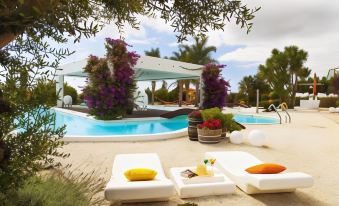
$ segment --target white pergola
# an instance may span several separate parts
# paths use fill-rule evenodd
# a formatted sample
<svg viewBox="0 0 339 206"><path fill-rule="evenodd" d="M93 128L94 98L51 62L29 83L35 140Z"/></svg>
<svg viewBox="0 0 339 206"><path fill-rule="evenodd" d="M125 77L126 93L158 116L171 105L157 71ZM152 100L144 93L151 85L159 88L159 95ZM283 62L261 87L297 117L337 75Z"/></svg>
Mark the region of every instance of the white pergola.
<svg viewBox="0 0 339 206"><path fill-rule="evenodd" d="M138 61L134 68L136 75L136 81L148 81L165 80L174 79L178 80L183 79L201 79L202 65L187 63L178 61L147 56L141 56ZM59 99L57 103L57 107L62 107L62 101L64 94L64 76L86 77L89 75L82 70L87 65L87 58L79 61L74 62L61 66L57 72L57 80L56 89L59 94ZM200 100L202 100L202 92L200 91ZM197 90L200 90L198 87Z"/></svg>

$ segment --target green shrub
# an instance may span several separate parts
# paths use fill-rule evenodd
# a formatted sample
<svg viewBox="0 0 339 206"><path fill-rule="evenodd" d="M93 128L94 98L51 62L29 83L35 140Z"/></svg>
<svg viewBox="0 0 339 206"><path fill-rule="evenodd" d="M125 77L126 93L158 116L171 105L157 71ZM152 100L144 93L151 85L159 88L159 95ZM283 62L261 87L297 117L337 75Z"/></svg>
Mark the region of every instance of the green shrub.
<svg viewBox="0 0 339 206"><path fill-rule="evenodd" d="M213 119L217 119L215 118L220 117L220 114L222 114L220 108L216 107L208 109L206 109L202 110L201 113L203 120L205 121Z"/></svg>
<svg viewBox="0 0 339 206"><path fill-rule="evenodd" d="M338 101L338 97L321 97L323 98L318 98L320 101L320 107L326 107L324 108L332 107L336 107L336 102Z"/></svg>
<svg viewBox="0 0 339 206"><path fill-rule="evenodd" d="M339 101L336 101L336 107L339 107Z"/></svg>
<svg viewBox="0 0 339 206"><path fill-rule="evenodd" d="M76 206L102 205L103 201L103 198L98 198L98 193L103 191L104 181L95 177L94 172L88 174L82 173L78 174L70 173L65 173L58 171L50 174L43 178L41 177L33 177L27 180L23 186L17 191L12 191L6 194L0 193L0 199L1 205L8 206Z"/></svg>
<svg viewBox="0 0 339 206"><path fill-rule="evenodd" d="M165 100L163 101L168 101L168 90L165 88L161 88L155 91L155 95L156 99Z"/></svg>
<svg viewBox="0 0 339 206"><path fill-rule="evenodd" d="M179 89L177 86L176 88L168 92L168 101L174 101L178 100L179 94Z"/></svg>
<svg viewBox="0 0 339 206"><path fill-rule="evenodd" d="M201 111L201 114L204 121L215 119L219 119L221 122L223 128L226 128L227 132L231 132L236 130L238 131L242 129L239 124L236 123L233 118L233 114L223 114L219 108L217 107L213 107L215 108L206 109Z"/></svg>
<svg viewBox="0 0 339 206"><path fill-rule="evenodd" d="M66 83L64 86L64 96L68 95L72 97L72 103L73 105L78 104L79 100L78 102L78 94L76 89L71 86L70 86Z"/></svg>
<svg viewBox="0 0 339 206"><path fill-rule="evenodd" d="M269 94L262 94L261 96L261 100L264 101L266 101L270 99L269 96Z"/></svg>

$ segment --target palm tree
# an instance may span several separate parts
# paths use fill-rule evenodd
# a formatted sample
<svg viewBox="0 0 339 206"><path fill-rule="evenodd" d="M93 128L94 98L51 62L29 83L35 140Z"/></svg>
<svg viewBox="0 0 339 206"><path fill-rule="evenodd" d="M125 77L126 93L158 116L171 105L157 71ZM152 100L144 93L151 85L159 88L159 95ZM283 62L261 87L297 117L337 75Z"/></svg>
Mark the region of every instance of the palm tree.
<svg viewBox="0 0 339 206"><path fill-rule="evenodd" d="M186 62L203 65L205 64L212 63L216 63L217 61L211 57L211 52L216 52L216 47L214 46L207 46L207 44L208 38L206 37L201 38L195 37L194 40L194 44L190 45L180 45L179 47L185 51L187 53Z"/></svg>
<svg viewBox="0 0 339 206"><path fill-rule="evenodd" d="M145 51L145 55L148 56L156 57L160 58L160 50L159 48L155 48L154 50L152 47L150 51ZM156 81L152 81L152 93L151 104L153 105L154 103L155 95Z"/></svg>
<svg viewBox="0 0 339 206"><path fill-rule="evenodd" d="M151 48L151 50L147 51L145 51L145 55L148 56L156 57L160 58L161 57L160 53L160 49L158 48L153 49L155 48Z"/></svg>
<svg viewBox="0 0 339 206"><path fill-rule="evenodd" d="M211 53L216 51L216 47L214 46L207 46L207 44L208 38L206 37L201 38L195 37L194 40L194 44L190 45L180 45L179 47L179 51L177 52L173 52L173 57L171 57L171 59L185 62L203 65L210 63L216 63L217 61L211 57ZM195 84L196 88L196 105L197 107L199 96L199 87L200 81L198 80L182 80L184 85L185 85L186 96L186 100L188 99L188 95L189 87L190 83L191 83ZM179 90L180 92L180 87Z"/></svg>

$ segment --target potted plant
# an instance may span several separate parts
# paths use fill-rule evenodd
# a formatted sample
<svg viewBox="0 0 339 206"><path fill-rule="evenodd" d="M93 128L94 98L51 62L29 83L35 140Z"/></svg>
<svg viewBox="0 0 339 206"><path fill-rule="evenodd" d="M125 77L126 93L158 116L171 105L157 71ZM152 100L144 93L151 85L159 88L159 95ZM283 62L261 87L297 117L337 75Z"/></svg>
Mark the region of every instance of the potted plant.
<svg viewBox="0 0 339 206"><path fill-rule="evenodd" d="M198 124L197 133L198 131L198 138L199 142L206 143L216 143L220 142L221 138L222 130L222 125L220 120L218 119L213 119L205 121L201 124Z"/></svg>
<svg viewBox="0 0 339 206"><path fill-rule="evenodd" d="M188 117L188 124L189 122L188 131L188 135L190 140L193 141L198 141L197 125L203 123L202 116L201 117L201 112L199 110L195 110L189 114Z"/></svg>
<svg viewBox="0 0 339 206"><path fill-rule="evenodd" d="M234 121L233 116L232 114L226 114L222 113L220 109L216 107L208 109L206 109L201 111L201 115L204 122L205 121L213 119L217 119L221 121L222 128L222 132L221 137L225 139L226 135L227 132L231 132L235 130L241 130L241 127Z"/></svg>

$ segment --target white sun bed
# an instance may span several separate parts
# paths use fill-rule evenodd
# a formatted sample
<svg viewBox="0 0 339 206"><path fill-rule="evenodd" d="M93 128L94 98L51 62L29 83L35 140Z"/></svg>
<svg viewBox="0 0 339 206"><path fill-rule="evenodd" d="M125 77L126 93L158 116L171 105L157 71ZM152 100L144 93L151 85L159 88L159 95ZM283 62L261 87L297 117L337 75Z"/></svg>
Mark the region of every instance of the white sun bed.
<svg viewBox="0 0 339 206"><path fill-rule="evenodd" d="M122 154L116 155L113 165L112 174L111 178L107 185L105 189L105 198L110 201L128 202L161 201L166 200L175 194L175 189L173 183L166 177L162 168L160 160L157 154L151 153L142 153L140 154ZM157 174L154 180L148 181L129 181L124 175L125 171L134 168L148 168L157 171Z"/></svg>
<svg viewBox="0 0 339 206"><path fill-rule="evenodd" d="M298 172L285 172L277 174L250 174L244 170L252 166L264 163L250 154L245 152L237 151L232 151L228 152L208 152L204 155L208 158L216 158L216 166L230 178L240 189L249 194L264 193L292 192L297 188L311 187L313 184L313 178L309 175L304 173Z"/></svg>

